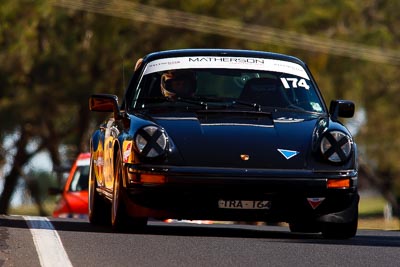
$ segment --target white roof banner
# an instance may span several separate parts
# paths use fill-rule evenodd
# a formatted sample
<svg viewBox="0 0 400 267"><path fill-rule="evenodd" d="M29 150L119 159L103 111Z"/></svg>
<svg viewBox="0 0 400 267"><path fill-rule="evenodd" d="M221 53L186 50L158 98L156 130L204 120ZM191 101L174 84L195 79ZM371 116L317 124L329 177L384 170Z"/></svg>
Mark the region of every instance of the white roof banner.
<svg viewBox="0 0 400 267"><path fill-rule="evenodd" d="M291 62L280 60L261 58L235 57L202 56L193 56L191 57L180 57L159 59L148 63L144 72L144 75L156 72L174 69L205 69L209 68L222 69L243 69L250 70L269 71L286 73L304 78L309 80L310 79L305 70L301 65Z"/></svg>

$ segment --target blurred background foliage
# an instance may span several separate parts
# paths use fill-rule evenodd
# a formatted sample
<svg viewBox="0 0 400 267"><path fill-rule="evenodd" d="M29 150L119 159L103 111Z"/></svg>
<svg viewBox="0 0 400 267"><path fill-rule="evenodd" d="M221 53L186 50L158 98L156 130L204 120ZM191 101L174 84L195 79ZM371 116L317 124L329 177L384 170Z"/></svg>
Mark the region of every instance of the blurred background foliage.
<svg viewBox="0 0 400 267"><path fill-rule="evenodd" d="M88 112L88 97L94 93L112 93L122 97L137 59L152 51L182 48L231 48L260 50L291 54L304 60L313 72L327 103L334 99L349 99L355 101L358 117L347 122L356 126L355 138L360 152L360 183L364 186L368 184L383 194L398 213L397 199L400 194L400 137L400 120L397 116L400 103L400 86L399 77L400 53L398 49L400 41L400 2L396 0L339 0L333 1L293 0L289 1L275 0L200 0L196 1L172 0L125 1L89 0L1 0L0 8L0 181L3 185L0 198L0 214L8 212L10 200L20 179L27 176L38 177L38 173L27 168L35 154L45 151L49 153L52 166L60 166L74 158L79 152L87 151L90 133L102 117ZM374 57L377 52L384 56Z"/></svg>

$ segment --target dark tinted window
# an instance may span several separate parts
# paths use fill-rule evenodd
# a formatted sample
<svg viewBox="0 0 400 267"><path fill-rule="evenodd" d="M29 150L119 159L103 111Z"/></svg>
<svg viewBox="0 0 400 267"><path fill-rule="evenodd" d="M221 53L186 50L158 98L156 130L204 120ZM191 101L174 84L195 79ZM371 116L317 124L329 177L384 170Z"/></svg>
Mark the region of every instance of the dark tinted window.
<svg viewBox="0 0 400 267"><path fill-rule="evenodd" d="M195 83L189 83L196 87L191 90L195 92L189 96L195 99L203 99L204 101L233 103L231 101L238 101L261 104L264 107L299 108L312 112L324 112L322 102L315 88L310 80L285 73L247 70L229 69L188 69L184 72L192 72L195 77ZM136 92L136 95L131 104L131 108L147 108L161 103L168 102L165 94L161 88L162 81L166 72L183 71L181 70L168 70L161 72L156 72L145 75L142 79ZM173 96L177 92L169 87L165 87ZM167 85L172 84L169 79ZM186 94L184 98L189 98Z"/></svg>
<svg viewBox="0 0 400 267"><path fill-rule="evenodd" d="M89 166L78 166L75 172L72 180L70 186L69 190L73 192L77 191L86 190L88 189L88 182L89 170Z"/></svg>

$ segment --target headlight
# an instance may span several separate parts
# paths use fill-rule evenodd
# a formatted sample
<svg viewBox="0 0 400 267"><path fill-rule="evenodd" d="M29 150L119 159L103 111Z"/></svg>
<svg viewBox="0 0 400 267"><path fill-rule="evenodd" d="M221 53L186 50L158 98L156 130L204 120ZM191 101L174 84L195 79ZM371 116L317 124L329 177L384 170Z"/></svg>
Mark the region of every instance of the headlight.
<svg viewBox="0 0 400 267"><path fill-rule="evenodd" d="M342 132L338 131L332 131L324 134L324 136L321 141L320 147L322 155L327 159L332 162L338 163L345 162L350 156L352 150L352 146L353 142L350 136Z"/></svg>
<svg viewBox="0 0 400 267"><path fill-rule="evenodd" d="M146 157L153 158L157 157L165 153L167 146L168 139L163 129L156 126L147 126L138 130L135 137L135 144L137 151L141 154Z"/></svg>

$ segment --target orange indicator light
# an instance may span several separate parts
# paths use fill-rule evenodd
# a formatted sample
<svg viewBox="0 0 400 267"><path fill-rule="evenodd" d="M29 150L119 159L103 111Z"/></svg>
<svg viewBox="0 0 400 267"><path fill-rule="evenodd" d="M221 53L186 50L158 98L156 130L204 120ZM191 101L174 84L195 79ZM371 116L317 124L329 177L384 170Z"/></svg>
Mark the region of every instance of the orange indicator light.
<svg viewBox="0 0 400 267"><path fill-rule="evenodd" d="M248 156L250 155L245 154L241 154L240 156L243 161L248 161L250 157Z"/></svg>
<svg viewBox="0 0 400 267"><path fill-rule="evenodd" d="M327 188L341 189L345 189L350 188L350 179L328 179L327 184Z"/></svg>
<svg viewBox="0 0 400 267"><path fill-rule="evenodd" d="M140 177L140 182L145 183L156 183L161 184L166 182L166 179L164 175L154 174L141 174Z"/></svg>

